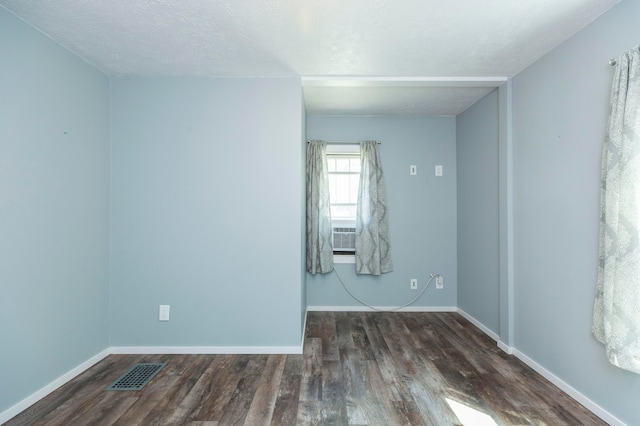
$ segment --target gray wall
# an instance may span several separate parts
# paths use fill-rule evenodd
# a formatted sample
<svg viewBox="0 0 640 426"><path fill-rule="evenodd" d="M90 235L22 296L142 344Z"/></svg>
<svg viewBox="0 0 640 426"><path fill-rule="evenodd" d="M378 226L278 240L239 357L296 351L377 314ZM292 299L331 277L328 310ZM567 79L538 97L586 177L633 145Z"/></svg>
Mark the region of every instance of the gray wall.
<svg viewBox="0 0 640 426"><path fill-rule="evenodd" d="M640 27L636 19L640 14L640 2L624 1L513 79L513 93L515 176L515 346L534 360L628 424L640 424L640 411L637 406L640 389L640 376L615 368L607 363L604 349L592 336L590 331L597 270L598 250L599 180L601 153L609 108L609 95L613 71L606 62L640 43Z"/></svg>
<svg viewBox="0 0 640 426"><path fill-rule="evenodd" d="M498 90L496 89L464 112L456 117L457 194L458 216L457 228L458 296L458 306L498 335L500 331L499 242L498 153Z"/></svg>
<svg viewBox="0 0 640 426"><path fill-rule="evenodd" d="M304 104L304 97L301 92L301 132L302 148L300 151L301 156L300 159L301 174L303 181L300 189L301 191L300 199L301 203L300 216L301 225L300 232L300 244L301 262L300 267L301 293L301 334L304 335L306 325L307 305L306 263L306 174L306 148L307 144L305 143L306 137L306 108Z"/></svg>
<svg viewBox="0 0 640 426"><path fill-rule="evenodd" d="M377 277L355 275L354 264L337 264L336 268L352 291L372 306L396 306L404 304L417 295L419 291L410 289L410 278L419 278L419 289L425 285L430 273L441 273L444 278L444 289L436 291L434 282L413 306L455 307L457 290L456 241L456 139L455 117L361 116L311 116L307 118L307 138L344 141L381 140L380 148L387 188L394 271ZM309 306L362 306L349 295L333 272L325 275L307 275L307 301ZM443 164L444 177L434 177L435 164ZM409 165L417 165L418 176L409 176Z"/></svg>
<svg viewBox="0 0 640 426"><path fill-rule="evenodd" d="M0 282L3 290L0 299L0 366L0 398L0 413L110 345L289 346L299 345L307 279L307 302L316 306L357 306L333 275L314 277L300 271L304 261L301 241L303 196L304 118L299 80L275 79L117 78L112 83L111 118L111 163L109 167L109 81L103 74L0 8L0 148ZM597 261L598 178L612 72L606 61L640 42L640 3L625 1L513 79L515 165L515 347L626 423L640 425L640 413L635 409L640 377L608 365L603 348L590 334ZM495 235L481 232L481 223L490 223L491 211L483 209L478 218L467 211L477 187L485 200L493 200L493 124L496 106L493 93L456 119L452 117L308 117L306 136L312 138L350 140L379 139L387 178L396 271L378 278L354 276L353 265L337 265L354 290L375 305L399 305L417 294L409 289L409 278L419 278L421 286L432 271L445 275L445 290L429 289L416 306L460 306L495 331L496 299L476 296L476 290L487 296L492 289L493 256L482 262L465 250L477 251ZM157 322L159 303L172 305L171 322ZM481 284L472 279L473 261L486 267ZM445 177L433 177L433 164L444 164ZM475 160L473 140L488 146ZM481 181L471 182L483 164L489 166ZM418 164L418 177L408 176L409 164ZM111 304L108 308L108 258L110 264ZM456 127L459 147L456 160Z"/></svg>
<svg viewBox="0 0 640 426"><path fill-rule="evenodd" d="M111 219L110 313L111 345L116 346L293 346L301 344L302 257L301 248L303 168L302 164L301 86L299 79L215 78L149 78L114 78L112 82ZM171 321L158 322L158 304L171 305Z"/></svg>
<svg viewBox="0 0 640 426"><path fill-rule="evenodd" d="M109 82L105 75L0 7L0 184L0 413L108 347L108 192Z"/></svg>

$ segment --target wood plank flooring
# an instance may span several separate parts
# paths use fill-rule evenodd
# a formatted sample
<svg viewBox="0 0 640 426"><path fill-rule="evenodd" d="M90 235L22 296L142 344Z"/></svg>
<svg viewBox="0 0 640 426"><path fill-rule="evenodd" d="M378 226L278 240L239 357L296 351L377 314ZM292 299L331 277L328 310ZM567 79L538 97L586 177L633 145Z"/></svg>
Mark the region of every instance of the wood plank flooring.
<svg viewBox="0 0 640 426"><path fill-rule="evenodd" d="M250 425L460 425L464 423L452 408L456 403L492 419L498 425L601 425L605 423L556 387L517 359L502 352L495 343L457 313L432 313L309 312L303 355L111 355L59 389L9 421L6 425ZM141 391L104 391L106 387L137 362L166 362L165 368ZM478 420L471 420L466 425L480 424Z"/></svg>

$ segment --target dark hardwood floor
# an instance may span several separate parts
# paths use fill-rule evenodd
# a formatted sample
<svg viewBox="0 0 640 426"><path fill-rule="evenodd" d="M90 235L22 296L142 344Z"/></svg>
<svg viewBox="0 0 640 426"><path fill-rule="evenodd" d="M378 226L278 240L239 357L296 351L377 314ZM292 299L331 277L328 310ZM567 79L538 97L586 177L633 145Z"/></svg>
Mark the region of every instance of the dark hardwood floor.
<svg viewBox="0 0 640 426"><path fill-rule="evenodd" d="M607 424L517 359L502 352L493 341L457 313L417 313L309 312L303 355L112 355L9 421L6 425L267 425L466 425L487 424L510 425L601 425ZM166 366L142 391L105 391L106 387L137 362L166 362ZM461 407L480 416L470 421L458 416L452 407Z"/></svg>

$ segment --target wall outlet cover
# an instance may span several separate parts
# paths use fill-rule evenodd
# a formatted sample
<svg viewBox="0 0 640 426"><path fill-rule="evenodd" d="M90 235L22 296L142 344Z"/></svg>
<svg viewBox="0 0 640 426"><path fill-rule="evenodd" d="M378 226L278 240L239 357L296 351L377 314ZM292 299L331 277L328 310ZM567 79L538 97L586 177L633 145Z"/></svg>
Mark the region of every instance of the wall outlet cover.
<svg viewBox="0 0 640 426"><path fill-rule="evenodd" d="M170 305L160 305L159 308L159 320L162 321L169 321L170 313Z"/></svg>

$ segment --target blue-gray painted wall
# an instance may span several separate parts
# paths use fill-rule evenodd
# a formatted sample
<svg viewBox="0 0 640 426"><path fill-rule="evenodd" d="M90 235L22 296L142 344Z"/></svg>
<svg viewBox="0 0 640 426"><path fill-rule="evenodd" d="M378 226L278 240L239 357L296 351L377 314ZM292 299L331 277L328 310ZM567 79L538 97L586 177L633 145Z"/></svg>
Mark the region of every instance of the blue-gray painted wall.
<svg viewBox="0 0 640 426"><path fill-rule="evenodd" d="M306 266L306 146L306 108L304 102L304 96L301 92L301 114L300 119L302 124L301 129L302 148L300 151L300 168L303 181L301 188L301 203L300 216L301 220L300 237L301 262L300 266L301 296L300 302L301 322L301 334L304 338L305 326L306 328L307 304Z"/></svg>
<svg viewBox="0 0 640 426"><path fill-rule="evenodd" d="M602 149L609 109L609 97L613 71L607 61L640 43L640 1L623 1L577 34L514 78L513 84L515 203L515 346L521 351L629 425L640 425L640 411L637 406L640 395L640 376L613 367L606 360L604 347L591 336L591 325L598 259L599 179Z"/></svg>
<svg viewBox="0 0 640 426"><path fill-rule="evenodd" d="M465 311L495 333L500 334L499 219L498 104L498 91L497 89L456 117L457 195L457 227L458 307Z"/></svg>
<svg viewBox="0 0 640 426"><path fill-rule="evenodd" d="M109 131L109 81L104 74L0 7L0 331L0 413L108 347L108 153Z"/></svg>
<svg viewBox="0 0 640 426"><path fill-rule="evenodd" d="M224 172L246 164L240 147L262 149L262 145L230 138L232 123L257 123L267 134L237 126L241 135L256 137L283 155L278 183L291 178L295 183L286 195L275 193L296 213L279 220L272 206L267 211L280 224L286 220L297 236L286 234L286 241L300 248L301 165L300 82L263 79L115 79L112 97L113 143L111 181L121 189L110 193L118 198L112 207L112 272L112 309L108 316L108 201L109 81L102 73L0 8L0 123L2 154L0 158L0 286L0 358L13 368L0 370L0 413L110 345L185 344L298 344L304 295L299 248L281 276L279 258L274 266L260 263L268 273L249 271L262 288L254 293L248 278L241 278L244 298L232 284L245 268L233 263L230 268L208 255L222 250L199 240L202 232L215 234L213 223L245 224L246 216L221 213L210 222L201 211L179 211L177 204L217 211L218 206L207 199L210 187L200 183L222 172L206 170L207 141L224 139L233 146L217 145L234 159L229 165L217 163ZM606 61L640 42L639 3L626 1L618 5L514 79L515 219L516 348L628 424L640 424L635 404L640 391L640 377L608 365L601 346L590 334L597 256L598 177L612 71ZM392 213L391 233L404 232L394 216L419 221L444 219L432 199L438 188L422 174L425 167L433 180L431 159L442 155L446 178L455 167L455 118L429 117L426 124L414 125L421 117L309 118L308 136L331 139L380 139L387 176L399 173L392 179L396 196L413 202L412 194L428 195L409 217ZM421 258L427 250L413 240L395 256L418 256L402 266L402 277L386 282L371 280L363 292L374 295L373 303L388 305L403 301L379 288L407 289L413 273L442 272L438 265L450 265L453 276L468 266L455 264L457 236L454 231L445 250L434 269ZM491 309L466 302L467 290L460 284L458 300L445 270L445 289L440 296L430 291L420 305L458 306L475 313L491 329ZM354 305L333 279L308 276L308 301L318 305ZM454 150L450 157L419 144L440 127L438 120L450 121L441 133ZM480 115L492 115L492 101L484 100L458 118L458 132ZM139 317L124 300L128 291L138 301L144 289L160 290L154 303L146 302ZM177 334L202 320L212 324L218 340L198 339L187 329L185 339ZM283 333L262 335L253 323L266 319L273 325L288 322ZM172 304L172 321L161 325L157 321L157 304ZM420 129L393 149L386 143L405 131L397 126ZM217 311L222 321L212 321L209 299L218 309L221 298L230 303ZM240 317L235 338L219 329ZM253 193L263 185L246 181L242 175L239 186ZM409 163L419 165L418 179L406 181ZM287 129L275 129L265 121L276 114ZM215 181L216 192L229 199L231 190ZM455 217L455 185L446 189L454 207L448 214ZM233 240L231 227L220 230L223 243ZM257 300L268 292L269 306L260 311ZM259 110L238 103L248 98L258 103ZM185 167L186 158L195 158L196 168ZM184 303L197 310L185 318ZM335 119L335 127L312 123ZM217 277L205 284L195 276ZM158 124L158 119L170 116L174 121ZM249 241L249 231L240 230L239 235ZM415 271L414 264L425 265L424 271ZM128 256L147 264L136 266ZM199 117L202 108L213 114ZM261 110L285 109L277 114ZM128 325L141 333L124 330ZM375 132L362 131L365 124ZM197 258L202 247L209 250Z"/></svg>
<svg viewBox="0 0 640 426"><path fill-rule="evenodd" d="M303 185L301 107L301 84L299 79L138 77L112 79L111 200L110 310L111 344L117 346L299 346L301 342L302 262L301 242ZM171 321L158 322L159 304L171 305Z"/></svg>
<svg viewBox="0 0 640 426"><path fill-rule="evenodd" d="M457 290L456 241L456 133L455 116L430 117L390 116L332 116L308 115L307 120L307 135L309 139L348 141L379 140L388 198L392 252L394 261L394 271L377 277L357 275L353 264L335 264L336 268L351 290L369 304L375 306L397 306L405 304L417 295L419 290L410 290L410 279L417 278L421 290L432 273L440 273L444 278L444 289L436 290L434 281L413 306L455 307ZM309 306L327 306L344 307L363 306L349 295L333 272L325 275L307 275L307 301ZM434 177L434 167L437 163L444 166L444 177ZM409 176L409 165L417 165L417 176Z"/></svg>

